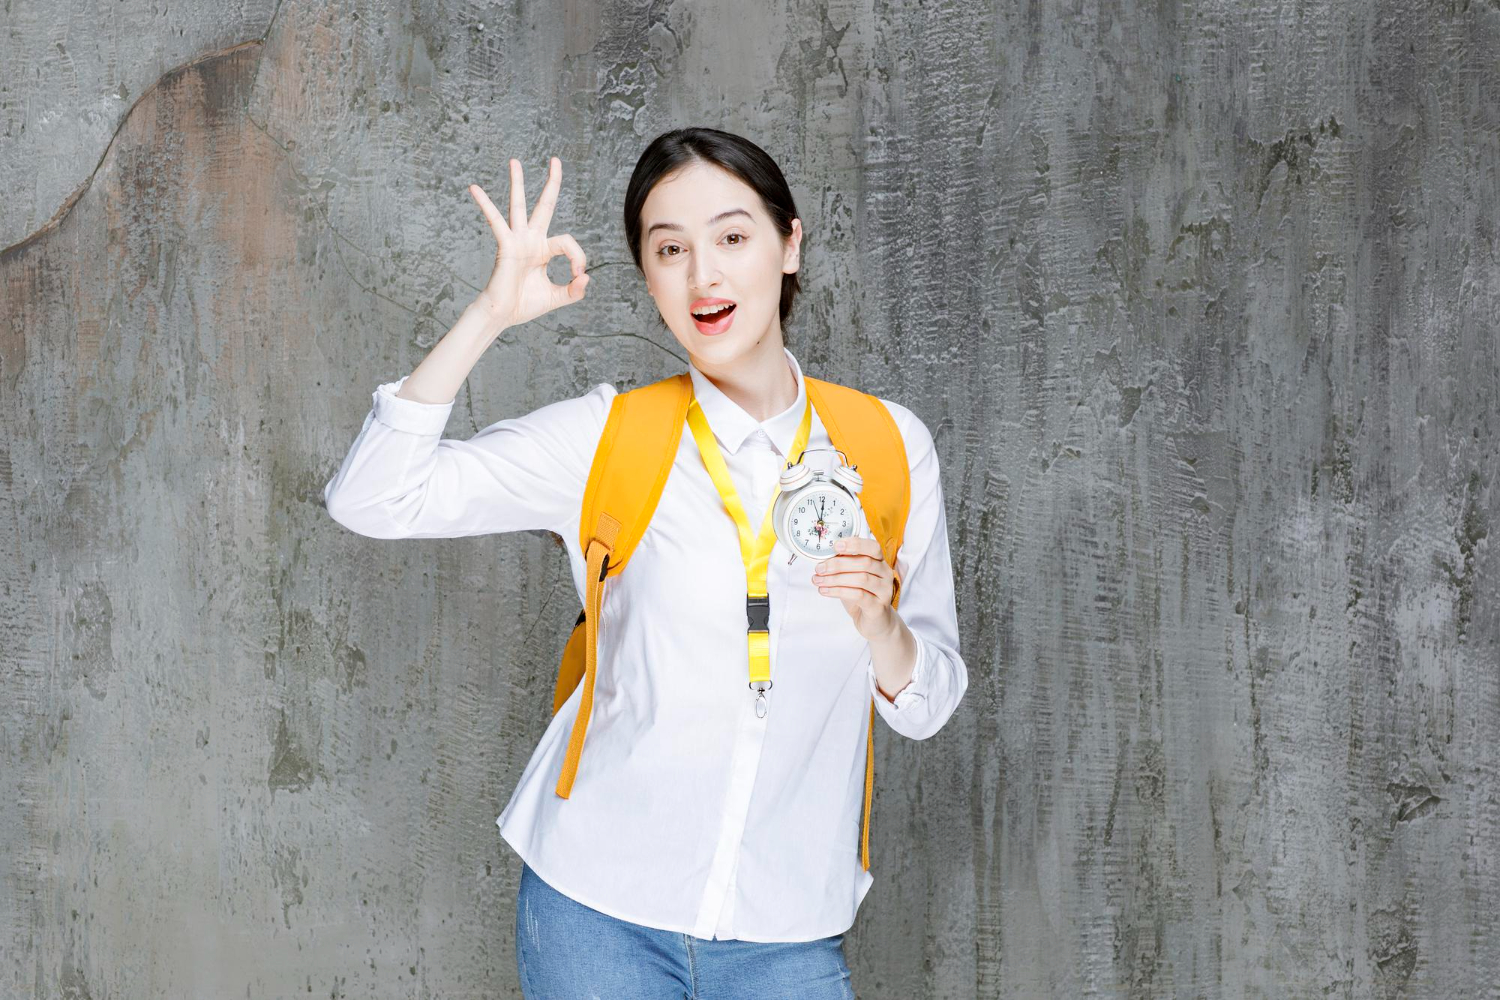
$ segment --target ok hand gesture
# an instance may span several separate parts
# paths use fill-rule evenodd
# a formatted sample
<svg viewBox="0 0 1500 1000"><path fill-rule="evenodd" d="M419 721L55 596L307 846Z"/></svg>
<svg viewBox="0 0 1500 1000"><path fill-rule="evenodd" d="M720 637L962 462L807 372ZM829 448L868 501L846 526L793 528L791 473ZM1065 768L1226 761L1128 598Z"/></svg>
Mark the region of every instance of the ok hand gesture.
<svg viewBox="0 0 1500 1000"><path fill-rule="evenodd" d="M510 159L510 218L507 222L477 183L468 188L483 212L498 242L494 271L478 300L496 322L505 327L518 325L568 303L581 300L588 281L584 251L570 234L546 235L561 184L561 160L550 157L548 179L529 218L524 203L525 189L520 161ZM545 272L550 259L566 254L572 266L572 280L566 285L553 284Z"/></svg>

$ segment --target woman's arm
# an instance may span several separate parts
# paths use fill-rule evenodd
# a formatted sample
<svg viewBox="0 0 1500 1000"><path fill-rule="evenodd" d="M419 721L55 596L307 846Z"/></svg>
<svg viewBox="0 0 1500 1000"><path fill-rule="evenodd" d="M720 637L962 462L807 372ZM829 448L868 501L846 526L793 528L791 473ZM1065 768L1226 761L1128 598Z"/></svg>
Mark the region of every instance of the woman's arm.
<svg viewBox="0 0 1500 1000"><path fill-rule="evenodd" d="M420 403L450 405L480 358L506 328L482 292L463 312L452 328L443 336L411 374L401 380L400 398Z"/></svg>
<svg viewBox="0 0 1500 1000"><path fill-rule="evenodd" d="M584 395L547 405L521 417L498 421L467 440L441 438L458 390L489 346L507 328L582 298L588 279L585 254L570 235L546 236L560 185L561 161L550 159L548 179L529 218L526 213L520 162L511 159L510 220L506 221L477 184L469 188L497 239L496 263L485 288L409 377L377 387L370 413L335 477L324 488L325 505L333 519L358 533L380 538L448 537L537 528L558 531L579 507L593 453L615 390L601 383ZM555 285L546 275L547 263L558 254L569 257L574 278L567 286Z"/></svg>
<svg viewBox="0 0 1500 1000"><path fill-rule="evenodd" d="M373 394L373 405L336 475L324 487L325 506L333 519L354 532L379 539L451 537L542 528L561 534L578 514L593 455L616 391L610 383L600 383L581 396L554 401L526 414L493 423L467 440L441 437L454 403L424 403L402 397L413 376L380 385Z"/></svg>
<svg viewBox="0 0 1500 1000"><path fill-rule="evenodd" d="M925 739L938 732L954 712L968 685L967 667L960 654L953 575L939 465L931 433L920 419L905 407L884 400L898 423L907 449L911 476L911 501L896 568L902 580L897 614L915 639L916 650L911 681L889 698L880 689L872 653L867 650L861 663L878 712L896 732L913 739ZM898 649L898 637L893 637L888 649Z"/></svg>

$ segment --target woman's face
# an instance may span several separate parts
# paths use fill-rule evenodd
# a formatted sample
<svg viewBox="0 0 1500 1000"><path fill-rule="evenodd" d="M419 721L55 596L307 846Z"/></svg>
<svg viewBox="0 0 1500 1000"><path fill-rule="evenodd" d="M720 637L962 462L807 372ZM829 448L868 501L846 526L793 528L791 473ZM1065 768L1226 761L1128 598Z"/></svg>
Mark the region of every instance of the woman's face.
<svg viewBox="0 0 1500 1000"><path fill-rule="evenodd" d="M794 220L792 235L783 241L754 189L718 166L695 160L657 182L642 206L642 266L648 289L669 329L703 370L729 367L771 337L777 350L782 343L779 310L783 274L797 272L801 230L800 219ZM726 300L735 304L726 316L697 321L692 313L715 300Z"/></svg>

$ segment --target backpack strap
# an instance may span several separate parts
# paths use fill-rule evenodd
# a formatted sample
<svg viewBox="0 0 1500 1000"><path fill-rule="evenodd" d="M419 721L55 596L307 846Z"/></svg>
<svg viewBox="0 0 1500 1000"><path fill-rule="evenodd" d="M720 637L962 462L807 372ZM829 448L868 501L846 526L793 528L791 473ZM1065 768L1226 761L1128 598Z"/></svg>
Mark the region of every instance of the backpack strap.
<svg viewBox="0 0 1500 1000"><path fill-rule="evenodd" d="M554 696L554 716L582 680L583 693L555 794L567 799L575 778L590 716L597 665L597 630L605 577L620 574L647 527L673 465L692 394L690 376L684 372L615 396L594 456L582 503L579 542L585 558L586 599L579 629L576 624L565 651Z"/></svg>
<svg viewBox="0 0 1500 1000"><path fill-rule="evenodd" d="M859 496L867 521L882 549L885 561L895 569L896 556L902 543L910 499L909 467L903 439L893 417L877 396L845 386L803 375L808 394L835 448L842 450L851 462L857 463L863 484ZM898 574L892 604L898 604L900 581Z"/></svg>
<svg viewBox="0 0 1500 1000"><path fill-rule="evenodd" d="M895 570L897 555L902 544L910 499L909 465L903 439L892 415L876 395L804 375L804 384L834 447L844 452L851 462L856 462L863 483L859 496L866 518L888 564ZM861 861L864 869L869 870L869 833L874 781L874 735L876 708L872 695L867 728L866 767L861 843ZM899 605L901 579L896 573L891 607Z"/></svg>

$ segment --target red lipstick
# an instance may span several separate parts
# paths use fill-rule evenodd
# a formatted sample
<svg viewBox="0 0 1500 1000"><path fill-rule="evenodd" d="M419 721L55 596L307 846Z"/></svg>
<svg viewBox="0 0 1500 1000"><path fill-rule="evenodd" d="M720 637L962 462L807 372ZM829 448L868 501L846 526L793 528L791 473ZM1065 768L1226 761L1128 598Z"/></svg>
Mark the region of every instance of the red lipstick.
<svg viewBox="0 0 1500 1000"><path fill-rule="evenodd" d="M713 336L724 333L730 327L737 305L731 300L720 298L701 298L691 303L690 312L695 326L702 335ZM716 306L727 306L727 308L713 312L705 317L697 316L696 311Z"/></svg>

